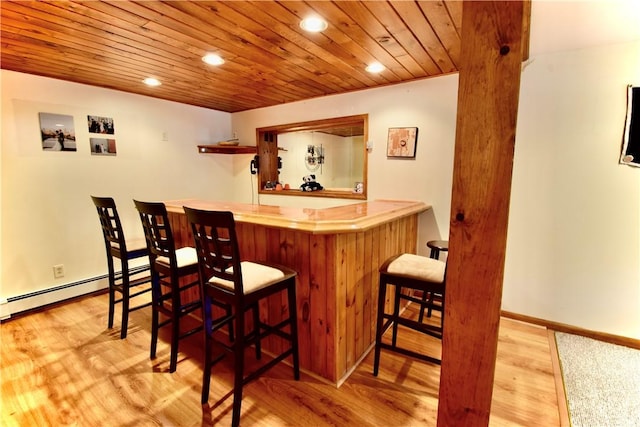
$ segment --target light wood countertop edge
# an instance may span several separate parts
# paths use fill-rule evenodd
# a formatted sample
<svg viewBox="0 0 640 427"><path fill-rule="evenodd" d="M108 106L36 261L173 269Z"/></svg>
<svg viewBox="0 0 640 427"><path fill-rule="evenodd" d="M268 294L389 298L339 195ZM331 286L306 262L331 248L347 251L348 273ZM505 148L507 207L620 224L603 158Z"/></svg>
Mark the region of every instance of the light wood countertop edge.
<svg viewBox="0 0 640 427"><path fill-rule="evenodd" d="M315 234L325 234L362 232L387 222L427 211L432 207L420 201L398 200L375 200L382 202L406 202L411 204L405 206L401 206L355 219L308 220L304 219L290 219L275 215L237 212L232 209L236 222L256 224L268 227L283 228ZM175 202L180 202L189 207L189 200L166 201L167 212L184 213L181 205ZM324 209L313 209L321 212ZM210 202L214 204L225 202Z"/></svg>

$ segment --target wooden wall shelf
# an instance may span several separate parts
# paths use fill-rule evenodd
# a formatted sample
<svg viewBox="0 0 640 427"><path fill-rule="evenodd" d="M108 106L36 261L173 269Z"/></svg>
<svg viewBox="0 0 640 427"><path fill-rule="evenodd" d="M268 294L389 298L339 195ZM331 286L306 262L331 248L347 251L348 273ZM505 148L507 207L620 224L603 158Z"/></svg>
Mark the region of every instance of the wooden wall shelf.
<svg viewBox="0 0 640 427"><path fill-rule="evenodd" d="M254 146L232 146L210 145L198 145L198 149L199 153L208 153L231 154L256 154L258 149Z"/></svg>

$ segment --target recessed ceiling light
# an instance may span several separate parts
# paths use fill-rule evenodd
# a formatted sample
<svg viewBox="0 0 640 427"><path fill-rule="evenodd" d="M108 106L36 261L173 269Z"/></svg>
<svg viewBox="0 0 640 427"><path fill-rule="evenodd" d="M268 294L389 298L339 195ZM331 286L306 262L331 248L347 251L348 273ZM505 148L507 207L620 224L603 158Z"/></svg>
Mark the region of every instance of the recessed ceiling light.
<svg viewBox="0 0 640 427"><path fill-rule="evenodd" d="M225 61L219 55L211 53L209 53L202 57L202 60L207 64L216 66L224 64Z"/></svg>
<svg viewBox="0 0 640 427"><path fill-rule="evenodd" d="M157 86L161 85L161 83L158 79L150 77L149 78L145 78L143 81L146 85L151 86Z"/></svg>
<svg viewBox="0 0 640 427"><path fill-rule="evenodd" d="M375 62L370 64L366 67L366 71L372 73L379 73L385 70L385 67L381 64L379 62Z"/></svg>
<svg viewBox="0 0 640 427"><path fill-rule="evenodd" d="M310 32L320 32L325 30L328 26L327 22L322 18L315 16L311 16L313 17L308 17L304 19L300 22L300 27L304 30Z"/></svg>

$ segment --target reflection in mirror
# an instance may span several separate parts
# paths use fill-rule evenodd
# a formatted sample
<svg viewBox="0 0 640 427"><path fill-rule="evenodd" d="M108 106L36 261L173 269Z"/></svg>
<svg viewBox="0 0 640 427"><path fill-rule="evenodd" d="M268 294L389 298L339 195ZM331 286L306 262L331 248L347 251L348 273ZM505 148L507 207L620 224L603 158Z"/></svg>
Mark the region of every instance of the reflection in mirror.
<svg viewBox="0 0 640 427"><path fill-rule="evenodd" d="M259 192L265 194L277 191L279 195L304 195L309 196L366 199L367 155L366 157L367 114L271 127L257 129L259 164ZM315 184L305 182L304 177L315 175Z"/></svg>
<svg viewBox="0 0 640 427"><path fill-rule="evenodd" d="M279 134L278 139L279 155L282 161L283 167L280 174L280 181L284 183L290 183L292 188L301 186L303 177L310 174L314 174L318 183L328 190L345 191L351 191L357 182L362 180L363 172L363 158L362 153L363 135L349 136L334 135L320 131L311 131L309 132L294 132Z"/></svg>

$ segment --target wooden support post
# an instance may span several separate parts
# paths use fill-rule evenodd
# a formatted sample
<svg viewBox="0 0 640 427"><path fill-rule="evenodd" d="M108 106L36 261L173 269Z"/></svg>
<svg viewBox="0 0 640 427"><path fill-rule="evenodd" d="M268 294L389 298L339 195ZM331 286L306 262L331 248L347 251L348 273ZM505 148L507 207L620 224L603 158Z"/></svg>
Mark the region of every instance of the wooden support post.
<svg viewBox="0 0 640 427"><path fill-rule="evenodd" d="M491 406L500 314L516 123L523 49L523 29L525 5L520 1L465 1L463 5L461 62L459 80L457 127L455 151L447 279L447 291L438 415L438 427L462 426L469 427L488 425Z"/></svg>

